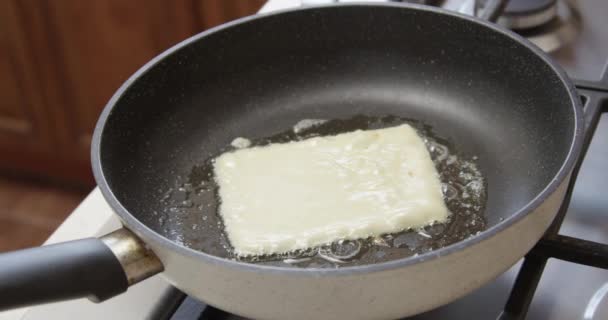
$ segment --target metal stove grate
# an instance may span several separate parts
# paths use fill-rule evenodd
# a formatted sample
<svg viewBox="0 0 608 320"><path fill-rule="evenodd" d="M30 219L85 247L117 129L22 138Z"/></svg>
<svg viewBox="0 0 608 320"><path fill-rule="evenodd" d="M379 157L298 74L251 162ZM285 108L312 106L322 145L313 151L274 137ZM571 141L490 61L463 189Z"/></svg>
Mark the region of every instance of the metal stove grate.
<svg viewBox="0 0 608 320"><path fill-rule="evenodd" d="M608 111L608 67L601 80L597 82L575 80L577 89L584 103L585 119L585 135L582 154L573 170L564 200L555 219L544 236L525 257L504 309L498 320L524 320L526 316L544 269L549 258L554 258L575 263L604 269L608 269L608 245L586 240L560 235L559 231L568 210L576 179L598 124L601 114Z"/></svg>

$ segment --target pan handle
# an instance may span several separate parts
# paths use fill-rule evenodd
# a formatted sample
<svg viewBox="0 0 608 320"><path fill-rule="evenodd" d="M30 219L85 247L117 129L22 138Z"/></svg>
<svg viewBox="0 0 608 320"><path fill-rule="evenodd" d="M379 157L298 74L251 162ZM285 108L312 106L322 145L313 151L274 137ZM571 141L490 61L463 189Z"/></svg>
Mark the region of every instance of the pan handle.
<svg viewBox="0 0 608 320"><path fill-rule="evenodd" d="M125 291L131 285L163 271L163 265L153 252L146 248L139 238L127 229L123 228L99 238L89 238L0 254L0 310L55 301L86 297L95 302L101 302Z"/></svg>

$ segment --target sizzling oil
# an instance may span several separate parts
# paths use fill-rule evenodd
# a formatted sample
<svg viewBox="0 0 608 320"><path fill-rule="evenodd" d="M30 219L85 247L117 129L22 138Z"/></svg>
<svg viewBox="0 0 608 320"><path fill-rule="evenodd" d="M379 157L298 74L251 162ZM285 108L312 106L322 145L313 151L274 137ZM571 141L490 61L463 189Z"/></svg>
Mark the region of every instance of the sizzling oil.
<svg viewBox="0 0 608 320"><path fill-rule="evenodd" d="M423 139L440 176L445 202L451 213L447 222L437 223L415 230L405 230L401 232L368 239L339 241L327 245L286 254L240 258L232 254L218 211L220 199L217 193L218 189L213 177L212 157L202 161L200 165L192 168L185 178L178 177L175 187L167 191L161 200L166 211L157 214L163 233L172 240L188 247L221 257L231 258L253 263L282 266L305 267L335 267L368 264L398 259L423 253L449 245L475 235L486 228L483 214L486 198L485 182L477 166L475 156L468 157L455 151L453 145L433 133L432 128L417 121L392 116L378 117L357 116L349 119L321 121L317 120L301 122L293 128L269 137L251 140L252 146L258 146L304 139L316 136L330 135L362 129L377 129L407 123L416 129ZM221 152L232 150L235 146L229 146Z"/></svg>

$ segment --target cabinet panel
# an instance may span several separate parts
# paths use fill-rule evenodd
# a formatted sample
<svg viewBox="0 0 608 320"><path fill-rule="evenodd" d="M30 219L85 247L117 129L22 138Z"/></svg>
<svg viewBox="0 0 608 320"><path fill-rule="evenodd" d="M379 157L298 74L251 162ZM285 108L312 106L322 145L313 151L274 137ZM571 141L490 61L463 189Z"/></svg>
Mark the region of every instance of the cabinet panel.
<svg viewBox="0 0 608 320"><path fill-rule="evenodd" d="M52 39L56 44L60 61L64 88L67 101L62 110L65 116L62 132L64 143L77 146L82 149L88 149L91 134L100 111L114 92L129 76L150 59L167 48L193 33L193 18L185 0L176 2L139 0L123 1L119 0L95 1L64 0L46 2L51 25Z"/></svg>
<svg viewBox="0 0 608 320"><path fill-rule="evenodd" d="M18 175L27 174L39 177L52 178L59 181L91 185L92 181L89 165L76 160L58 149L59 141L54 129L56 121L52 110L61 102L61 93L56 84L61 82L54 70L55 59L48 41L48 31L42 10L29 8L38 2L13 0L0 1L0 71L0 135L0 171L4 174Z"/></svg>
<svg viewBox="0 0 608 320"><path fill-rule="evenodd" d="M194 4L196 13L198 17L198 23L201 29L207 29L228 21L256 13L266 1L264 0L232 0L228 1L224 0L195 0Z"/></svg>
<svg viewBox="0 0 608 320"><path fill-rule="evenodd" d="M16 1L1 1L0 6L0 71L0 120L0 139L6 143L15 144L19 143L25 146L41 145L50 141L38 141L41 135L40 116L36 119L37 112L42 111L39 100L34 92L37 88L32 66L28 63L31 57L29 49L27 45L26 32L23 28L23 23Z"/></svg>
<svg viewBox="0 0 608 320"><path fill-rule="evenodd" d="M23 92L19 89L19 85L17 77L18 73L15 60L13 56L10 48L8 48L6 38L4 34L0 34L0 71L0 98L0 130L4 133L26 134L31 131L32 124L25 114L23 105ZM6 30L3 25L0 29L2 33Z"/></svg>
<svg viewBox="0 0 608 320"><path fill-rule="evenodd" d="M176 43L209 27L256 12L265 1L261 0L189 0L175 1L153 0L115 0L93 1L69 0L38 0L32 1L0 0L0 99L0 160L0 172L27 173L85 185L93 185L89 161L90 140L98 115L111 96L126 79L150 59Z"/></svg>

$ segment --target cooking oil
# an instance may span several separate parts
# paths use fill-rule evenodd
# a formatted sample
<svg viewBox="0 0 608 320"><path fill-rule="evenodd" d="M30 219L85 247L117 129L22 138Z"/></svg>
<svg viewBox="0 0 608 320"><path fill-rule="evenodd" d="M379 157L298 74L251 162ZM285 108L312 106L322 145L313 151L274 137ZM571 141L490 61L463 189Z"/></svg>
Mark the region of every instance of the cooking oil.
<svg viewBox="0 0 608 320"><path fill-rule="evenodd" d="M220 200L218 194L218 188L213 176L213 157L203 160L182 178L159 199L165 209L157 218L163 222L161 231L166 237L185 246L217 256L253 263L279 266L329 268L369 264L399 259L428 252L474 236L486 228L486 222L483 214L486 200L486 183L477 165L477 156L459 153L455 144L436 135L431 127L419 121L394 116L374 117L360 115L347 119L305 119L284 131L268 137L244 139L227 146L217 154L243 147L243 143L253 146L259 146L305 139L317 136L334 135L359 129L363 130L384 128L406 123L415 128L424 141L439 174L445 202L451 214L446 222L428 225L422 228L358 240L341 240L321 246L278 255L247 257L237 257L232 252L218 212Z"/></svg>

